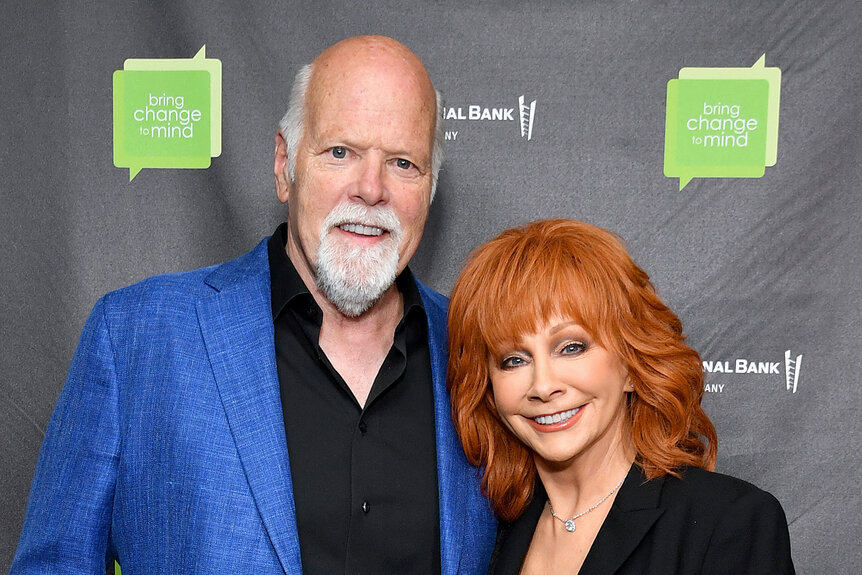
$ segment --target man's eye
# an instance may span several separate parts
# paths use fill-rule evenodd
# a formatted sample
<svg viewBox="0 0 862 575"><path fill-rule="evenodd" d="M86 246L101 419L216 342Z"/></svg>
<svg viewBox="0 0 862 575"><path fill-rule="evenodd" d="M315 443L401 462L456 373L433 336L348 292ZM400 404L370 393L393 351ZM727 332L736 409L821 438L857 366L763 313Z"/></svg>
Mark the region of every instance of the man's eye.
<svg viewBox="0 0 862 575"><path fill-rule="evenodd" d="M347 153L346 148L339 146L331 148L330 152L334 158L338 159L342 159L346 157Z"/></svg>
<svg viewBox="0 0 862 575"><path fill-rule="evenodd" d="M397 167L404 170L407 170L413 167L413 163L405 159L400 158L395 161Z"/></svg>

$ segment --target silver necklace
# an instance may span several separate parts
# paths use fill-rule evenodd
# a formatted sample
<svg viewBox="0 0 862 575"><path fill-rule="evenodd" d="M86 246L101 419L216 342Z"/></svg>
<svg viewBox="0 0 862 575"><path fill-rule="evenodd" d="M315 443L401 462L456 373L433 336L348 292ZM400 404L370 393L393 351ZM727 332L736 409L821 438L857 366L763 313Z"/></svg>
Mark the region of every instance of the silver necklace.
<svg viewBox="0 0 862 575"><path fill-rule="evenodd" d="M586 510L575 515L567 519L562 518L555 513L551 504L550 500L548 500L548 506L551 516L564 524L566 530L571 533L576 530L575 520L589 513L601 505L606 500L614 494L622 485L625 480L625 475L622 480L606 495L603 497L595 504Z"/></svg>

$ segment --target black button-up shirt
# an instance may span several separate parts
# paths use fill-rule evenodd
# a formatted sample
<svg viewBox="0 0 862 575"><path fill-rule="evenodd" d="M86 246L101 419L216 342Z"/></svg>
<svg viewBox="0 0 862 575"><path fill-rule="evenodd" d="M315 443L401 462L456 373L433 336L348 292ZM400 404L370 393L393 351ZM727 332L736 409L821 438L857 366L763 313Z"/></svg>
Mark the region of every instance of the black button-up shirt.
<svg viewBox="0 0 862 575"><path fill-rule="evenodd" d="M413 276L407 269L395 281L403 299L403 316L394 333L393 343L374 381L363 409L318 344L323 314L285 252L286 224L281 224L268 243L277 368L291 472L303 570L305 574L361 573L370 574L407 573L440 574L439 516L433 398L426 313Z"/></svg>

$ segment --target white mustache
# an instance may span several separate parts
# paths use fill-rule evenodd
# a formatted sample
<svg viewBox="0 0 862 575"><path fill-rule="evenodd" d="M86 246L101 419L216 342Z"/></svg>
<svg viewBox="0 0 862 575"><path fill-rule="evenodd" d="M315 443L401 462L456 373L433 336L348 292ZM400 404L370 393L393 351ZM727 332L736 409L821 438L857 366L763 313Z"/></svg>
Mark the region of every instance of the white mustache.
<svg viewBox="0 0 862 575"><path fill-rule="evenodd" d="M352 224L379 228L390 233L393 238L400 243L402 231L401 223L394 210L390 206L372 207L354 203L340 203L334 207L324 220L321 227L321 236L327 234L332 228Z"/></svg>

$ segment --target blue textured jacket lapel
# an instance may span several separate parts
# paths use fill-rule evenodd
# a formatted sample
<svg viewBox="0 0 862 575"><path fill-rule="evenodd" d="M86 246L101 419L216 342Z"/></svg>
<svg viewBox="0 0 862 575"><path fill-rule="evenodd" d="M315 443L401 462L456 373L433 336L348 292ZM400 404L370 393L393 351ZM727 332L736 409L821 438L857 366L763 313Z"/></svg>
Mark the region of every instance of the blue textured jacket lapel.
<svg viewBox="0 0 862 575"><path fill-rule="evenodd" d="M426 308L429 324L428 329L435 410L435 424L438 476L438 487L440 511L440 536L442 568L442 575L454 574L458 572L462 541L461 532L466 515L463 486L464 482L463 467L458 460L460 447L451 422L450 405L445 385L448 340L446 331L445 308L440 309L439 303L429 290L420 285L420 293Z"/></svg>
<svg viewBox="0 0 862 575"><path fill-rule="evenodd" d="M198 318L215 379L242 465L264 525L286 574L302 573L291 481L275 361L273 325L271 312L269 267L265 239L255 249L244 256L216 268L206 281L216 292L202 299L197 304Z"/></svg>
<svg viewBox="0 0 862 575"><path fill-rule="evenodd" d="M439 500L440 510L440 537L443 575L454 575L460 573L485 573L495 535L496 525L488 504L478 490L479 472L467 462L451 420L451 410L448 392L446 388L446 366L448 354L447 313L447 299L417 281L426 310L429 326L428 330L435 409Z"/></svg>

